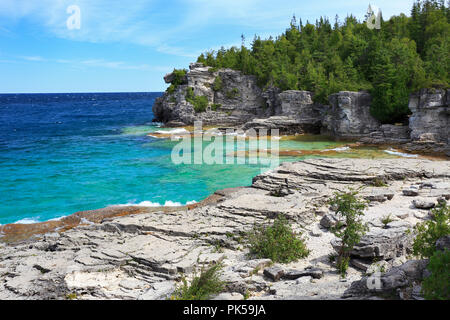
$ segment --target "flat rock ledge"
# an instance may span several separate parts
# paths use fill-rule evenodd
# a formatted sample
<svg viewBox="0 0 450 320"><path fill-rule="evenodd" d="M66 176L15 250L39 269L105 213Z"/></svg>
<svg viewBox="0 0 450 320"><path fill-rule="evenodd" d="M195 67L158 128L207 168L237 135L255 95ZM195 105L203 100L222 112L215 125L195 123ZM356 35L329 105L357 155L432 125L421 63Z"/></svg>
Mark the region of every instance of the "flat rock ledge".
<svg viewBox="0 0 450 320"><path fill-rule="evenodd" d="M411 159L376 160L356 159L315 159L283 164L279 168L253 178L252 186L215 192L214 200L195 207L182 207L169 210L162 208L142 208L125 216L104 218L68 229L59 229L24 240L0 243L0 299L165 299L171 295L183 276L189 277L203 265L222 259L224 267L221 277L227 283L225 292L219 295L215 299L293 299L379 299L375 292L365 288L367 272L386 272L380 281L388 287L390 279L398 274L415 276L423 273L424 263L411 260L411 239L408 231L416 224L429 218L429 210L418 206L418 200L434 204L450 195L450 161L435 161ZM371 202L363 217L371 229L354 251L347 278L341 279L330 259L340 244L325 224L320 223L324 216L334 216L326 201L337 191L343 191L361 188L360 195ZM268 259L256 259L249 256L242 236L257 223L269 222L280 214L287 216L296 231L304 233L311 253L308 257L289 264L274 264ZM409 284L400 282L396 298L417 297L402 294L401 287ZM388 213L393 220L385 225L381 221ZM403 190L416 190L405 194Z"/></svg>

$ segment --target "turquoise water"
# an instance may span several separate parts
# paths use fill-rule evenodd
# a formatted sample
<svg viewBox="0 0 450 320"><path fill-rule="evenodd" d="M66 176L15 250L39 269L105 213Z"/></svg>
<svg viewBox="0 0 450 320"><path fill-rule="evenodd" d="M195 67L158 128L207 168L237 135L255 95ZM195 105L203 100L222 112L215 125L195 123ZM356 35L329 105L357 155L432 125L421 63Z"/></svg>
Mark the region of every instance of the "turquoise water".
<svg viewBox="0 0 450 320"><path fill-rule="evenodd" d="M183 204L204 199L215 191L223 188L250 185L253 177L269 167L258 165L197 165L189 164L173 165L170 157L172 148L178 142L146 136L150 132L161 130L157 125L150 123L153 117L151 109L154 100L162 93L124 93L120 94L72 94L0 95L0 224L19 222L27 223L58 218L78 211L97 209L111 205L124 204L161 205ZM300 137L294 140L280 141L280 150L320 150L339 147L343 144L318 138ZM282 161L292 161L321 155L290 156L282 157ZM380 151L367 149L366 154L378 155ZM348 152L348 156L361 157L360 152Z"/></svg>

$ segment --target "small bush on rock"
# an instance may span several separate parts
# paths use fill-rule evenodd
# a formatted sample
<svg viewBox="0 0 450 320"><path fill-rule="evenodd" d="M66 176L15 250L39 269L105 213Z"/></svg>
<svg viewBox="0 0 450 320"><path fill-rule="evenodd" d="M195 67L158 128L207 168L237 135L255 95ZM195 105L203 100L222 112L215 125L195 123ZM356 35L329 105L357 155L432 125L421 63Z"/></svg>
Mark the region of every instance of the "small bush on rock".
<svg viewBox="0 0 450 320"><path fill-rule="evenodd" d="M233 88L233 89L226 92L226 98L231 99L233 99L239 96L239 90L237 88Z"/></svg>
<svg viewBox="0 0 450 320"><path fill-rule="evenodd" d="M431 275L425 279L422 284L422 292L426 300L450 300L450 251L446 249L445 251L436 251L431 258L427 268L431 273Z"/></svg>
<svg viewBox="0 0 450 320"><path fill-rule="evenodd" d="M390 214L386 216L385 216L379 220L383 223L385 229L386 227L387 229L387 225L395 220L391 217L391 214Z"/></svg>
<svg viewBox="0 0 450 320"><path fill-rule="evenodd" d="M192 104L196 113L200 113L206 111L206 110L208 106L208 100L206 96L196 96L192 87L189 87L186 89L185 100Z"/></svg>
<svg viewBox="0 0 450 320"><path fill-rule="evenodd" d="M186 84L186 78L187 70L185 69L174 69L173 74L173 79L171 82L174 86L183 85L181 84Z"/></svg>
<svg viewBox="0 0 450 320"><path fill-rule="evenodd" d="M185 69L174 69L173 72L173 78L171 82L171 84L166 90L167 93L170 94L174 93L178 86L183 84L187 84L186 79L187 70Z"/></svg>
<svg viewBox="0 0 450 320"><path fill-rule="evenodd" d="M450 234L450 207L446 202L441 202L438 206L431 210L431 214L433 219L416 225L415 229L416 237L413 244L413 252L414 254L423 258L430 258L436 252L435 245L437 240L442 237Z"/></svg>
<svg viewBox="0 0 450 320"><path fill-rule="evenodd" d="M248 234L249 242L250 254L254 255L259 258L270 258L273 262L288 263L306 257L310 251L308 250L304 241L299 234L296 234L292 229L285 217L279 215L272 225L266 226L255 226L253 230Z"/></svg>
<svg viewBox="0 0 450 320"><path fill-rule="evenodd" d="M350 190L349 192L335 193L335 197L329 201L329 204L336 209L336 212L345 223L339 223L330 229L339 239L340 237L342 243L336 258L337 267L343 278L345 277L350 259L350 254L354 246L359 243L362 237L368 230L367 224L363 223L360 217L364 214L364 210L367 206L367 202L356 197L357 193L358 192Z"/></svg>
<svg viewBox="0 0 450 320"><path fill-rule="evenodd" d="M213 88L214 91L220 91L223 87L222 80L220 76L217 76L215 79L214 83L212 88Z"/></svg>
<svg viewBox="0 0 450 320"><path fill-rule="evenodd" d="M189 285L185 278L182 279L183 284L175 290L171 297L171 300L207 300L213 295L223 292L226 283L220 280L220 272L223 267L222 262L212 264L206 269L202 268L200 275L194 277Z"/></svg>

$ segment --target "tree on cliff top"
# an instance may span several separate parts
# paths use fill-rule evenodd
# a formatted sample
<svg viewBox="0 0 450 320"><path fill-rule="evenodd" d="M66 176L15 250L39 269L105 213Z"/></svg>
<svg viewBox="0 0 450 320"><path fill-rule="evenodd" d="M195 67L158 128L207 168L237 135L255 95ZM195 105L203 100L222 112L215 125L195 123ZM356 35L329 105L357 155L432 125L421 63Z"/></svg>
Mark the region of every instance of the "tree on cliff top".
<svg viewBox="0 0 450 320"><path fill-rule="evenodd" d="M230 68L256 76L261 87L274 85L283 90L295 89L313 91L317 102L326 103L329 95L342 90L369 90L373 96L372 114L383 123L391 123L404 120L409 113L408 104L409 94L423 87L447 87L449 83L449 68L450 10L443 0L416 1L411 11L411 18L403 14L393 17L388 21L381 21L381 29L369 29L364 22L359 22L354 16L348 16L342 23L337 17L333 25L325 18L320 18L313 24L309 22L296 24L297 19L292 19L289 28L280 36L263 40L256 35L249 50L244 46L227 49L221 48L218 52L211 51L201 55L197 61L215 68Z"/></svg>

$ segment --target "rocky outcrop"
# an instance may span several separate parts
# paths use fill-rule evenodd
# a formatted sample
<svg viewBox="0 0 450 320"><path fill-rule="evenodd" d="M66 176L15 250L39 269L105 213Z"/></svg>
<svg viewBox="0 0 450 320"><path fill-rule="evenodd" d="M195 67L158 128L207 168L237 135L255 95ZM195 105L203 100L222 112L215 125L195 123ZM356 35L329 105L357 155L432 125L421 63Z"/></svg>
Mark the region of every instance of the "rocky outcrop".
<svg viewBox="0 0 450 320"><path fill-rule="evenodd" d="M389 271L385 270L385 272L376 271L361 278L361 280L355 281L343 295L345 297L364 296L366 297L375 294L379 295L381 294L390 296L394 298L424 300L421 294L421 282L431 274L427 268L429 261L427 258L420 260L410 260L397 266L392 267ZM450 250L450 235L441 238L436 241L436 249L441 251Z"/></svg>
<svg viewBox="0 0 450 320"><path fill-rule="evenodd" d="M449 129L450 121L450 90L434 89L424 89L412 95L409 104L412 114L409 120L409 127L411 131L411 137L412 143L407 146L407 149L413 151L423 151L445 153L450 156L450 133Z"/></svg>
<svg viewBox="0 0 450 320"><path fill-rule="evenodd" d="M156 100L153 107L154 121L162 122L169 126L175 126L192 125L195 120L201 120L206 125L226 125L239 126L245 124L242 129L259 128L269 129L278 128L282 134L292 134L305 132L312 133L320 133L322 105L313 103L311 92L305 91L291 90L283 92L274 87L269 88L264 91L258 87L255 76L245 75L238 71L229 69L214 70L199 63L190 64L190 70L186 75L185 83L177 86L172 93L167 92L161 97ZM194 96L201 96L206 97L208 104L207 110L200 112L196 112L194 106L186 98L188 88L192 88ZM168 84L174 79L173 74L168 74L164 78Z"/></svg>
<svg viewBox="0 0 450 320"><path fill-rule="evenodd" d="M377 131L380 125L371 115L370 112L371 97L369 93L363 92L353 92L344 91L330 95L329 99L330 105L329 109L327 110L323 120L323 128L322 133L331 135L340 138L360 138L368 135L372 132Z"/></svg>
<svg viewBox="0 0 450 320"><path fill-rule="evenodd" d="M324 106L313 102L312 93L308 91L290 90L277 93L275 97L272 89L271 93L265 94L268 100L267 105L272 106L272 113L275 115L262 119L255 119L246 123L243 127L244 131L251 128L258 129L279 129L281 134L287 134L306 133L319 134L322 124L322 120L321 112L323 112Z"/></svg>
<svg viewBox="0 0 450 320"><path fill-rule="evenodd" d="M220 278L226 282L226 292L216 297L220 299L235 299L247 296L251 299L339 299L364 276L362 268L367 262L366 270L373 270L372 257L377 259L387 287L395 281L404 284L417 275L420 268L411 261L406 267L396 268L406 261L405 255L409 245L402 237L406 228L412 228L418 222L429 219L429 210L418 209L411 205L413 197L404 195L402 190L418 186L420 197L434 203L450 190L450 162L408 159L375 160L355 159L312 159L301 162L284 164L278 168L254 178L252 186L218 191L201 205L189 207L159 208L142 208L128 215L116 217L105 213L99 220L95 214L84 216L84 223L69 230L60 227L24 241L0 242L0 299L165 299L173 293L183 275L190 279L194 271L211 262L222 260L224 267ZM371 201L363 217L370 231L356 249L345 282L328 257L336 252L333 246L336 242L334 234L321 226L322 216L334 213L326 202L337 190L346 191L349 187L361 190L359 195ZM256 259L249 255L244 236L254 225L269 222L280 214L286 215L295 231L304 234L310 255L296 262L270 268L272 262L268 259ZM10 226L2 226L2 240L7 240ZM373 181L384 180L388 187L373 187ZM385 225L380 221L390 212L393 221ZM354 290L348 297L360 299L361 293ZM290 191L274 196L272 192L283 188ZM440 245L446 247L448 242L444 239ZM385 201L377 201L382 194ZM370 296L377 293L363 291Z"/></svg>
<svg viewBox="0 0 450 320"><path fill-rule="evenodd" d="M220 69L216 71L209 67L205 67L200 63L194 63L190 65L190 69L186 76L185 84L178 85L172 93L166 93L155 101L153 108L154 117L154 121L179 125L192 125L195 120L201 120L206 124L236 125L244 123L254 118L265 114L265 101L262 97L262 90L256 85L256 76L245 75L238 71L227 69ZM206 110L202 112L196 112L193 104L186 99L187 89L192 88L194 96L205 96L208 102L208 106ZM165 82L169 82L174 78L169 74L165 76Z"/></svg>
<svg viewBox="0 0 450 320"><path fill-rule="evenodd" d="M283 91L273 86L263 90L259 87L255 76L243 74L239 71L228 69L214 69L199 63L193 63L185 77L185 81L156 100L153 107L154 121L162 122L168 126L181 126L192 125L195 120L201 120L206 125L232 126L243 130L254 129L278 129L281 134L300 134L304 133L328 135L338 139L358 140L363 143L399 145L407 151L450 155L450 141L448 129L449 120L449 90L434 89L424 89L411 96L409 106L412 113L408 126L400 124L392 125L382 125L370 114L371 96L367 91L356 92L342 91L329 96L329 107L313 102L313 93L308 91L292 90ZM187 90L193 90L193 95L205 97L208 103L206 110L196 109L192 103L192 99L186 99ZM174 73L163 77L168 84L174 80Z"/></svg>

